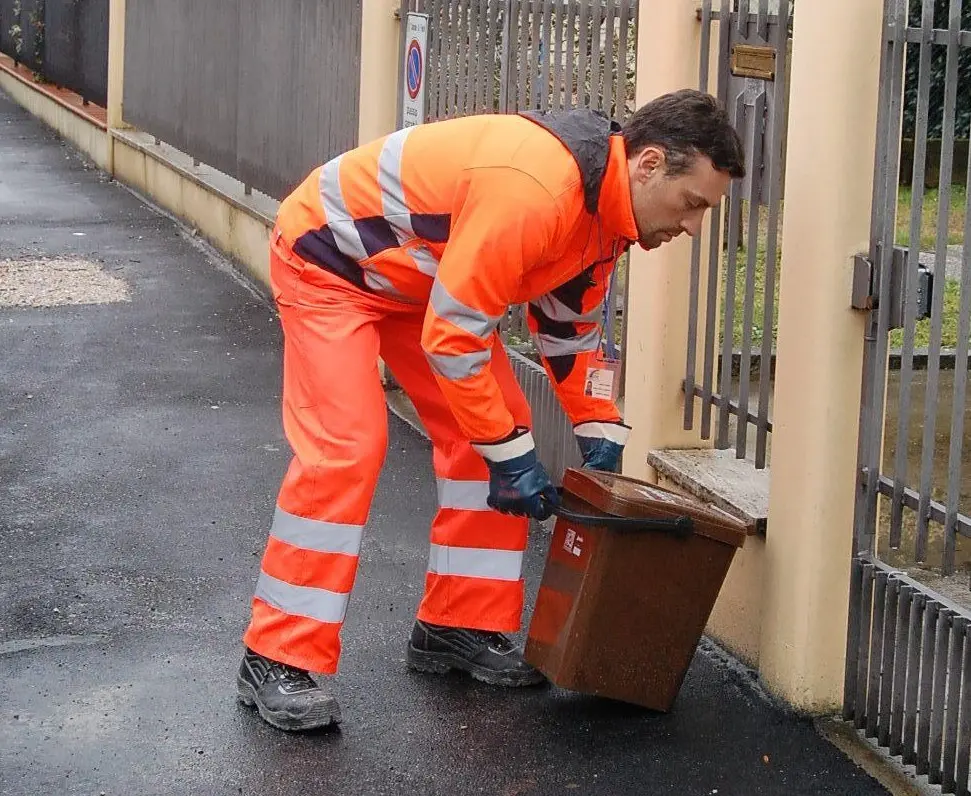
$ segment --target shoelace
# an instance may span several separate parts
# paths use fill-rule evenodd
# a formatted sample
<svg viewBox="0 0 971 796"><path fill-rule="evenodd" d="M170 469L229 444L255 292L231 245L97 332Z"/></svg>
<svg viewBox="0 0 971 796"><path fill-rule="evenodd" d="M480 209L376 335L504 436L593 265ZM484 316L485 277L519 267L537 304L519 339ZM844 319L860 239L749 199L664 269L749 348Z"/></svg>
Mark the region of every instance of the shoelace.
<svg viewBox="0 0 971 796"><path fill-rule="evenodd" d="M291 682L304 684L315 685L315 683L308 672L285 665L280 665L277 667L278 673L278 678L287 680Z"/></svg>

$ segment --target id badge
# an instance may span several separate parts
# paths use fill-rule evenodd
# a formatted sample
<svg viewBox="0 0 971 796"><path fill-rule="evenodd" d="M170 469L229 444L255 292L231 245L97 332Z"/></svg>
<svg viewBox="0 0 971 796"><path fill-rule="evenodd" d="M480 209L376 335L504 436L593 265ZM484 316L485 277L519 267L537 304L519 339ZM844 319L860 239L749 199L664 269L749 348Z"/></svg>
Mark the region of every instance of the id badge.
<svg viewBox="0 0 971 796"><path fill-rule="evenodd" d="M587 368L584 394L590 397L615 402L619 396L621 372L621 360L601 356L596 358L592 366Z"/></svg>

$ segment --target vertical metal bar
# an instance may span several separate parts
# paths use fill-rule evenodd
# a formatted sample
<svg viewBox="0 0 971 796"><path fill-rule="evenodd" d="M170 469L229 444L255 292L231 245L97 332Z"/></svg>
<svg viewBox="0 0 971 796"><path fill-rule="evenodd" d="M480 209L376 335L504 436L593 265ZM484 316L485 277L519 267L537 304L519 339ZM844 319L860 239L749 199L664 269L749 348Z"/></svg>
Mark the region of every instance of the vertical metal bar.
<svg viewBox="0 0 971 796"><path fill-rule="evenodd" d="M738 0L738 10L736 22L738 35L743 38L748 38L748 28L750 13L750 0Z"/></svg>
<svg viewBox="0 0 971 796"><path fill-rule="evenodd" d="M872 262L885 271L894 239L894 223L898 177L900 112L905 46L906 0L885 0L884 51L881 58L880 98L878 104L878 132L873 199L871 211L871 236L870 255ZM876 526L877 490L880 473L884 410L884 386L887 363L888 323L889 279L881 279L879 290L879 308L868 321L865 368L861 391L859 464L865 475L865 488L861 491L854 524L855 547L859 550L873 548Z"/></svg>
<svg viewBox="0 0 971 796"><path fill-rule="evenodd" d="M555 21L552 23L555 27L553 54L554 63L553 82L553 108L557 110L565 108L565 75L568 71L564 69L563 58L564 54L565 8L563 3L555 3Z"/></svg>
<svg viewBox="0 0 971 796"><path fill-rule="evenodd" d="M900 755L903 735L903 711L908 669L910 659L908 654L910 638L909 633L911 626L911 610L914 587L903 585L900 589L896 619L895 645L896 649L892 690L893 694L893 701L889 727L889 737L888 746L892 756Z"/></svg>
<svg viewBox="0 0 971 796"><path fill-rule="evenodd" d="M759 0L759 4L757 14L757 36L763 41L768 41L768 28L769 6L768 0ZM783 4L787 4L788 0L779 0L780 11Z"/></svg>
<svg viewBox="0 0 971 796"><path fill-rule="evenodd" d="M922 628L922 663L918 710L918 721L916 743L916 758L914 762L918 776L927 774L929 770L928 755L934 672L935 666L936 632L940 610L940 604L932 600L928 600L925 606L924 620Z"/></svg>
<svg viewBox="0 0 971 796"><path fill-rule="evenodd" d="M958 750L956 764L956 782L955 793L959 796L969 796L969 775L971 775L971 638L966 624L962 655L960 713L958 723L958 739L957 744Z"/></svg>
<svg viewBox="0 0 971 796"><path fill-rule="evenodd" d="M500 59L499 113L505 113L509 109L510 101L509 94L511 67L510 61L514 52L512 44L513 12L513 0L502 0L502 29Z"/></svg>
<svg viewBox="0 0 971 796"><path fill-rule="evenodd" d="M566 60L565 71L568 82L569 88L566 98L566 108L572 108L577 106L577 97L579 92L578 75L576 69L577 21L577 13L578 7L575 2L568 2L568 16L566 48Z"/></svg>
<svg viewBox="0 0 971 796"><path fill-rule="evenodd" d="M475 114L480 110L477 101L479 90L479 74L484 55L484 49L486 40L482 16L482 6L483 0L470 0L469 19L469 54L466 101L465 106L467 114Z"/></svg>
<svg viewBox="0 0 971 796"><path fill-rule="evenodd" d="M770 133L771 149L765 160L763 179L769 180L768 211L764 273L764 285L762 325L763 335L760 356L759 392L755 463L757 469L762 469L766 466L771 385L775 314L775 293L778 253L779 221L782 195L783 149L786 121L780 101L773 116ZM781 0L774 42L777 54L777 67L783 86L788 82L788 0Z"/></svg>
<svg viewBox="0 0 971 796"><path fill-rule="evenodd" d="M700 298L701 247L699 238L692 240L692 247L688 315L688 326L684 410L684 429L689 430L694 427L695 389L695 374L697 358L698 336L698 323ZM701 39L699 82L700 90L707 91L708 77L710 66L711 24L711 0L703 0L702 6ZM718 210L711 210L714 215Z"/></svg>
<svg viewBox="0 0 971 796"><path fill-rule="evenodd" d="M918 591L912 597L910 609L907 654L907 680L903 703L904 720L901 750L902 760L905 765L912 765L916 758L916 737L918 694L920 678L922 634L923 621L926 598L924 594Z"/></svg>
<svg viewBox="0 0 971 796"><path fill-rule="evenodd" d="M531 0L520 0L520 16L518 74L516 103L513 110L523 110L529 107L530 101L530 96L528 92L530 73L532 66L529 56L530 34L530 14Z"/></svg>
<svg viewBox="0 0 971 796"><path fill-rule="evenodd" d="M942 131L944 138L941 154L937 237L935 268L938 275L945 272L953 163L953 147L956 104L959 75L959 40L961 21L962 0L950 0L945 86L945 99ZM936 451L936 411L925 412L918 514L918 547L923 540L925 553L934 460ZM933 291L930 343L928 353L928 368L925 407L937 407L938 396L944 289ZM946 575L953 573L953 553L949 561L946 555L941 572Z"/></svg>
<svg viewBox="0 0 971 796"><path fill-rule="evenodd" d="M948 458L948 487L946 501L945 527L944 574L953 573L956 549L957 519L961 489L961 472L963 463L964 413L968 372L969 325L971 310L971 269L969 265L968 248L971 244L971 212L966 207L962 255L961 292L952 401L952 417ZM952 2L950 10L948 34L948 55L954 50L957 31L961 24L961 10ZM941 217L938 235L938 253L935 266L935 274L946 272L946 265L942 263L939 252L947 245L948 215ZM954 124L948 124L945 111L945 127L943 131L943 148L953 153L955 135ZM969 159L965 184L967 189L971 187L971 159ZM949 178L947 189L949 210L951 187ZM944 293L945 284L940 284L937 292ZM939 192L945 189L943 174ZM948 67L948 79L952 78L950 61ZM956 74L955 81L960 80L960 75ZM945 230L942 241L941 229Z"/></svg>
<svg viewBox="0 0 971 796"><path fill-rule="evenodd" d="M460 115L462 111L461 103L464 99L464 66L467 56L467 46L465 40L465 33L468 26L464 23L465 9L469 0L452 0L449 11L450 19L449 54L449 115L453 117Z"/></svg>
<svg viewBox="0 0 971 796"><path fill-rule="evenodd" d="M929 737L928 760L929 764L928 779L931 784L941 784L942 774L941 766L947 674L949 638L954 615L948 609L942 609L937 626L931 719Z"/></svg>
<svg viewBox="0 0 971 796"><path fill-rule="evenodd" d="M868 674L871 662L870 650L872 626L872 613L875 584L875 569L872 563L864 563L862 574L862 596L859 617L859 651L857 665L854 724L857 730L863 729L866 723L867 715L867 702Z"/></svg>
<svg viewBox="0 0 971 796"><path fill-rule="evenodd" d="M441 74L442 114L443 118L451 117L454 113L455 83L455 12L454 3L448 0L443 3L442 45Z"/></svg>
<svg viewBox="0 0 971 796"><path fill-rule="evenodd" d="M590 99L590 106L602 104L603 93L601 85L601 36L603 0L592 0L592 16L590 29L591 35Z"/></svg>
<svg viewBox="0 0 971 796"><path fill-rule="evenodd" d="M858 557L854 557L851 562L848 622L847 629L846 660L844 678L842 718L845 722L855 718L858 677L858 670L860 662L861 606L863 594L863 561Z"/></svg>
<svg viewBox="0 0 971 796"><path fill-rule="evenodd" d="M961 493L962 469L965 464L963 449L967 392L969 343L971 336L971 208L967 208L965 214L962 260L960 300L953 392L948 463L948 480L945 525L945 560L950 561L953 572L957 528L957 518ZM969 158L966 186L971 190L971 158ZM936 289L943 291L944 285L940 284Z"/></svg>
<svg viewBox="0 0 971 796"><path fill-rule="evenodd" d="M578 85L577 105L581 107L589 105L587 77L588 67L588 56L590 45L589 32L589 22L590 0L578 0L579 4L578 60L578 69L577 73Z"/></svg>
<svg viewBox="0 0 971 796"><path fill-rule="evenodd" d="M884 620L884 636L877 736L879 746L885 747L889 745L891 722L891 712L895 674L897 646L896 632L898 620L899 594L900 581L892 576L888 578L885 615Z"/></svg>
<svg viewBox="0 0 971 796"><path fill-rule="evenodd" d="M706 322L705 359L703 369L703 384L701 433L704 439L711 438L712 398L716 368L716 321L719 295L719 269L721 253L721 234L724 217L729 205L723 199L719 206L711 211L711 228L708 259L708 292L706 306ZM730 12L732 0L721 0L719 8L719 42L718 49L717 96L727 108L729 77L728 62L730 38Z"/></svg>
<svg viewBox="0 0 971 796"><path fill-rule="evenodd" d="M617 68L615 94L615 102L617 109L614 114L619 121L626 121L627 113L628 87L627 82L628 35L631 22L629 0L621 0L619 20ZM712 0L706 0L709 4Z"/></svg>
<svg viewBox="0 0 971 796"><path fill-rule="evenodd" d="M969 620L963 617L954 617L949 642L946 700L945 735L943 754L942 788L946 794L955 791L955 775L957 751L957 738L959 723L960 694L961 690L963 646Z"/></svg>
<svg viewBox="0 0 971 796"><path fill-rule="evenodd" d="M867 692L867 709L865 736L872 738L876 737L878 728L881 667L883 657L884 625L886 609L886 598L888 574L883 570L877 570L875 574L875 582L873 600L873 614L869 656L870 662Z"/></svg>
<svg viewBox="0 0 971 796"><path fill-rule="evenodd" d="M729 448L729 411L728 400L731 395L736 289L737 263L739 240L739 223L741 211L741 187L738 181L733 181L730 189L728 235L728 246L726 268L726 284L724 298L722 331L723 335L721 357L721 393L725 400L720 408L718 433L716 446L721 449ZM741 126L744 115L744 96L740 94L735 97L733 123L737 126ZM741 425L745 422L744 415L738 419Z"/></svg>
<svg viewBox="0 0 971 796"><path fill-rule="evenodd" d="M736 438L736 458L745 458L747 451L747 437L748 423L746 416L749 404L749 389L751 377L751 360L760 214L761 181L760 177L763 160L763 138L761 134L762 122L766 113L766 95L764 89L758 96L752 109L753 141L750 164L751 169L746 254L746 279L743 309L743 339L741 347L741 363L739 379L739 402L740 412ZM762 333L770 333L769 329Z"/></svg>
<svg viewBox="0 0 971 796"><path fill-rule="evenodd" d="M541 25L543 17L542 0L532 0L531 13L531 29L529 53L529 67L528 71L529 79L529 108L539 109L541 104L542 87L540 85L541 61L543 56L542 36Z"/></svg>
<svg viewBox="0 0 971 796"><path fill-rule="evenodd" d="M456 101L455 112L456 116L464 115L466 111L466 103L468 78L475 47L472 37L472 30L469 21L469 10L470 0L456 0L453 4L456 22L454 41L456 71L454 79L456 86Z"/></svg>
<svg viewBox="0 0 971 796"><path fill-rule="evenodd" d="M543 48L542 74L541 81L541 107L543 111L550 110L550 96L553 91L550 81L551 61L554 56L553 51L552 10L553 5L552 0L545 0L543 12L543 32L542 36Z"/></svg>
<svg viewBox="0 0 971 796"><path fill-rule="evenodd" d="M931 45L934 23L934 0L923 0L921 38L919 58L918 92L912 180L912 199L910 225L910 250L906 283L913 286L916 282L920 246L928 124L931 69ZM904 489L909 482L908 463L911 397L914 340L916 327L916 292L911 290L907 297L904 324L904 339L902 352L898 403L899 407L894 468L894 482L891 508L890 547L896 550L901 544Z"/></svg>
<svg viewBox="0 0 971 796"><path fill-rule="evenodd" d="M603 99L602 108L610 118L617 118L615 107L615 73L619 69L620 55L615 49L615 34L616 0L606 0L606 14L603 29L603 81L602 85Z"/></svg>

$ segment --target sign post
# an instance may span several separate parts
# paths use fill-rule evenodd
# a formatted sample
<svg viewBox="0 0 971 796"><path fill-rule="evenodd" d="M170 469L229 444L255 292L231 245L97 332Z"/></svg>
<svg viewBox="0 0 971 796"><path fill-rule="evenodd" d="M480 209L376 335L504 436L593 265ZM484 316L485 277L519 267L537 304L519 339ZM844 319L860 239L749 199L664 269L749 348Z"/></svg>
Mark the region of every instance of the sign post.
<svg viewBox="0 0 971 796"><path fill-rule="evenodd" d="M426 95L425 82L428 23L428 14L408 13L406 25L406 40L403 70L404 68L402 115L402 128L424 124Z"/></svg>

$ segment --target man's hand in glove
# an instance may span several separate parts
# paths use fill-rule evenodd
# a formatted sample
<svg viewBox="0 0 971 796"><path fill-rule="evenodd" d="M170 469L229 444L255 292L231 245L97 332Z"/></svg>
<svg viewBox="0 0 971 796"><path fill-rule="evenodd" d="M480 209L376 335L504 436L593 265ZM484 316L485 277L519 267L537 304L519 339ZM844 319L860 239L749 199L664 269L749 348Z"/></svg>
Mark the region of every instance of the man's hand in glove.
<svg viewBox="0 0 971 796"><path fill-rule="evenodd" d="M583 459L583 468L611 472L617 472L621 455L629 435L630 427L619 421L592 421L575 425L574 431Z"/></svg>
<svg viewBox="0 0 971 796"><path fill-rule="evenodd" d="M490 487L487 502L490 507L499 512L545 520L553 513L553 509L559 502L558 494L547 473L537 458L532 436L528 429L519 427L507 438L496 443L476 444L475 448L485 459L490 472Z"/></svg>

